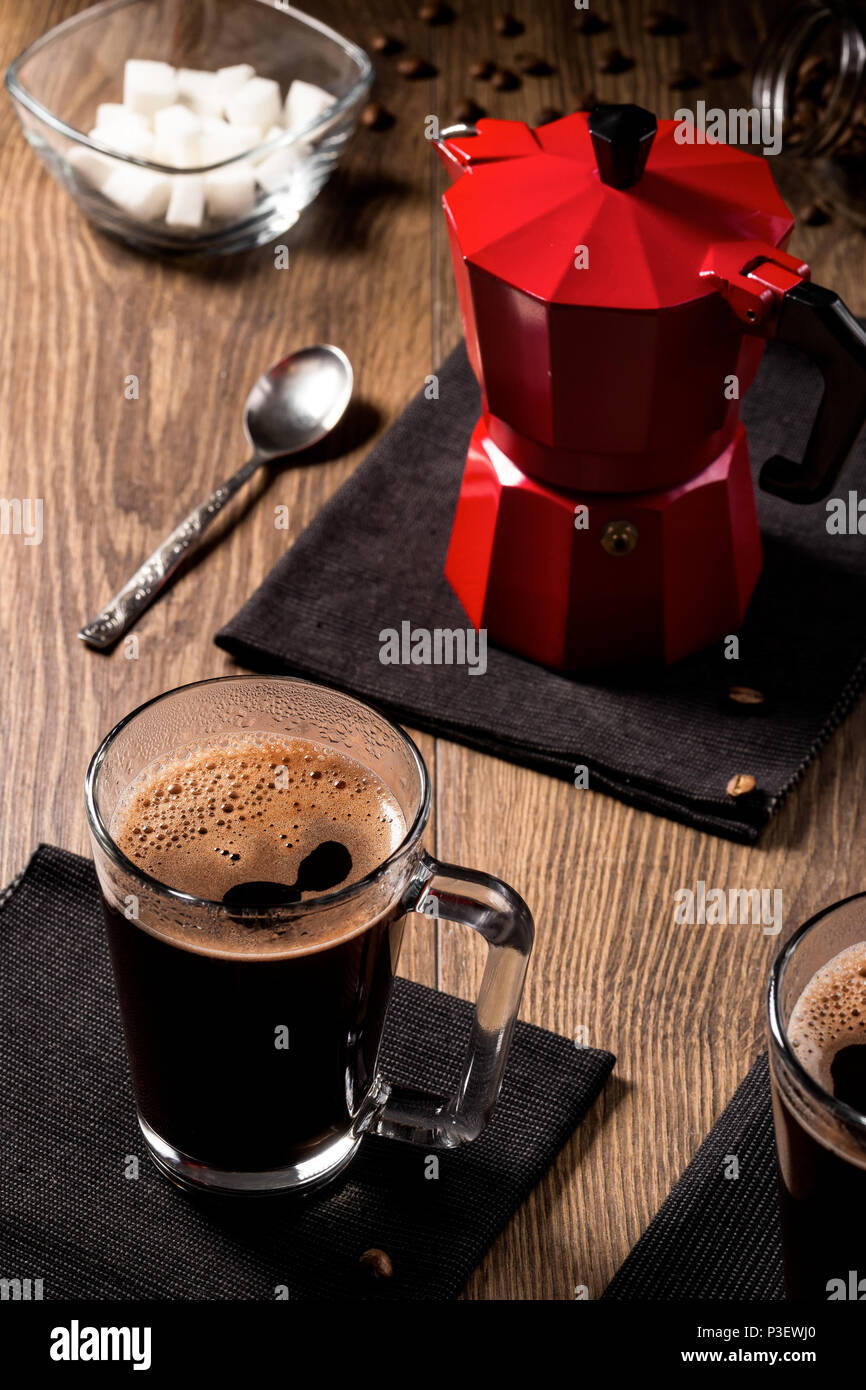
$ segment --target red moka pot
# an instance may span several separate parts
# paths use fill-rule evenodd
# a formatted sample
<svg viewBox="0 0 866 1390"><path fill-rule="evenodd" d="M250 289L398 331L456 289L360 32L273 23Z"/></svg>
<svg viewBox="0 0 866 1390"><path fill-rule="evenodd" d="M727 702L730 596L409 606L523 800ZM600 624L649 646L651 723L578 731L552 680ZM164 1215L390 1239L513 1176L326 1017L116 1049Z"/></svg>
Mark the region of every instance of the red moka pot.
<svg viewBox="0 0 866 1390"><path fill-rule="evenodd" d="M775 338L807 351L824 372L825 391L802 464L776 456L762 467L761 487L793 502L814 502L828 493L866 418L866 335L836 295L809 282L809 267L785 251L794 224L763 159L726 145L687 143L680 122L662 121L638 106L601 106L533 130L521 122L490 120L446 131L436 146L454 181L443 198L469 358L482 391L482 414L471 439L445 572L474 626L487 628L491 640L549 666L569 670L649 657L672 662L738 629L761 570L761 550L746 434L739 419L740 400L754 378L766 338Z"/></svg>

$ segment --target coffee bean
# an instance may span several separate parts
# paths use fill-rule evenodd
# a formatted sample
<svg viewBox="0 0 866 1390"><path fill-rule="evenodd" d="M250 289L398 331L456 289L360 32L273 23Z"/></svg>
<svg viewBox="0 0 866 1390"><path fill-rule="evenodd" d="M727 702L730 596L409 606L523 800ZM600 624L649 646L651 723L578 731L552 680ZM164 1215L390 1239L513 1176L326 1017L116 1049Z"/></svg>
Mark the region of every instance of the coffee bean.
<svg viewBox="0 0 866 1390"><path fill-rule="evenodd" d="M838 142L837 149L843 152L847 157L855 157L862 152L866 130L863 123L862 116L858 116L858 110L856 107Z"/></svg>
<svg viewBox="0 0 866 1390"><path fill-rule="evenodd" d="M534 53L520 53L515 56L515 64L519 71L527 75L540 77L550 75L556 70L544 57Z"/></svg>
<svg viewBox="0 0 866 1390"><path fill-rule="evenodd" d="M432 76L436 74L436 69L423 57L416 55L408 55L397 63L398 72L405 78L409 80L415 80Z"/></svg>
<svg viewBox="0 0 866 1390"><path fill-rule="evenodd" d="M494 26L496 33L503 37L516 37L524 32L524 24L511 13L504 13L496 18L494 22Z"/></svg>
<svg viewBox="0 0 866 1390"><path fill-rule="evenodd" d="M371 1248L361 1254L359 1261L362 1271L370 1277L375 1279L386 1278L391 1278L393 1274L393 1264L386 1252L377 1248Z"/></svg>
<svg viewBox="0 0 866 1390"><path fill-rule="evenodd" d="M825 225L831 221L831 214L826 208L817 203L811 203L802 208L797 216L797 220L805 225L812 227L817 227Z"/></svg>
<svg viewBox="0 0 866 1390"><path fill-rule="evenodd" d="M689 27L687 22L667 11L657 10L649 13L642 21L642 27L647 33L653 36L675 36L687 32Z"/></svg>
<svg viewBox="0 0 866 1390"><path fill-rule="evenodd" d="M455 118L458 123L472 125L477 121L486 115L486 111L471 96L464 99L456 111Z"/></svg>
<svg viewBox="0 0 866 1390"><path fill-rule="evenodd" d="M827 58L820 54L811 54L801 62L797 70L797 81L809 82L817 76L826 77L829 66Z"/></svg>
<svg viewBox="0 0 866 1390"><path fill-rule="evenodd" d="M576 26L579 31L585 35L591 37L606 31L611 27L610 24L599 16L593 11L589 11L576 21Z"/></svg>
<svg viewBox="0 0 866 1390"><path fill-rule="evenodd" d="M763 704L765 700L763 692L753 688L735 685L730 687L728 694L729 699L736 704L744 706L757 706Z"/></svg>
<svg viewBox="0 0 866 1390"><path fill-rule="evenodd" d="M701 70L708 79L724 79L738 75L742 70L742 64L724 49L718 52L709 54L701 63Z"/></svg>
<svg viewBox="0 0 866 1390"><path fill-rule="evenodd" d="M380 102L371 102L363 109L360 120L363 125L371 130L380 131L390 128L394 124L395 118Z"/></svg>
<svg viewBox="0 0 866 1390"><path fill-rule="evenodd" d="M783 138L785 143L799 143L803 138L806 132L804 127L801 122L792 117L784 122Z"/></svg>
<svg viewBox="0 0 866 1390"><path fill-rule="evenodd" d="M561 119L563 114L561 110L551 107L545 107L540 110L532 123L535 128L541 127Z"/></svg>
<svg viewBox="0 0 866 1390"><path fill-rule="evenodd" d="M499 91L511 91L520 87L521 83L517 75L510 69L497 68L491 80L494 88Z"/></svg>
<svg viewBox="0 0 866 1390"><path fill-rule="evenodd" d="M634 59L626 55L618 48L614 47L608 50L596 63L597 71L603 74L616 75L631 70L635 65Z"/></svg>
<svg viewBox="0 0 866 1390"><path fill-rule="evenodd" d="M370 41L370 47L376 52L387 56L401 51L403 47L403 42L392 35L382 32L376 32Z"/></svg>
<svg viewBox="0 0 866 1390"><path fill-rule="evenodd" d="M737 774L728 781L726 788L727 794L732 797L736 798L747 795L754 791L756 786L756 780L751 774Z"/></svg>
<svg viewBox="0 0 866 1390"><path fill-rule="evenodd" d="M470 74L474 79L484 81L490 80L496 69L495 63L490 59L476 61L470 68Z"/></svg>
<svg viewBox="0 0 866 1390"><path fill-rule="evenodd" d="M818 54L813 54L806 58L798 67L795 76L795 92L797 96L806 95L815 96L819 95L826 82L833 74L832 68L826 58Z"/></svg>
<svg viewBox="0 0 866 1390"><path fill-rule="evenodd" d="M595 106L599 104L599 99L597 93L592 89L587 89L580 98L577 109L581 111L591 111Z"/></svg>
<svg viewBox="0 0 866 1390"><path fill-rule="evenodd" d="M671 74L668 81L668 86L671 90L678 91L690 90L700 85L700 80L694 72L684 67L681 67L674 70Z"/></svg>
<svg viewBox="0 0 866 1390"><path fill-rule="evenodd" d="M431 3L422 4L417 13L418 19L431 26L447 24L452 22L455 17L454 12L447 3L436 3L432 0Z"/></svg>
<svg viewBox="0 0 866 1390"><path fill-rule="evenodd" d="M850 154L854 145L857 140L858 133L854 127L849 125L845 127L838 138L836 145L836 150L845 154Z"/></svg>

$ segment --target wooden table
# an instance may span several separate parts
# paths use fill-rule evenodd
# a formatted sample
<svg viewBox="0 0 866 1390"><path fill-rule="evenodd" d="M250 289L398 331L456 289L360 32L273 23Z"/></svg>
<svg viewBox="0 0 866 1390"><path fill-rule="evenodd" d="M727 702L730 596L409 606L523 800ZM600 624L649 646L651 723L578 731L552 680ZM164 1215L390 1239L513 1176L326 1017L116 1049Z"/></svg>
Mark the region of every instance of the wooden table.
<svg viewBox="0 0 866 1390"><path fill-rule="evenodd" d="M341 343L355 365L358 393L385 429L459 336L460 328L439 198L445 181L422 130L428 112L449 121L473 86L466 69L474 58L532 48L554 59L558 71L509 93L473 88L490 114L531 119L545 104L570 109L590 86L604 99L636 100L668 117L684 100L666 85L671 69L723 43L749 65L766 25L765 4L679 5L694 25L684 38L651 39L641 30L638 0L598 0L615 27L592 41L576 33L568 0L514 4L528 30L518 41L495 37L490 0L456 0L458 23L429 29L402 0L305 0L307 7L364 44L379 27L391 30L434 61L439 76L413 84L397 76L392 58L377 60L378 95L399 117L390 132L360 131L340 172L290 235L291 269L276 270L272 247L193 269L145 259L91 230L27 148L7 102L0 103L0 281L3 309L0 325L0 494L44 499L44 542L38 547L4 535L1 611L3 655L1 880L18 873L39 840L87 852L81 786L87 759L103 733L132 707L166 688L233 669L211 637L266 575L288 540L273 524L275 505L289 506L291 541L356 467L370 443L339 459L262 476L234 507L215 544L137 624L138 658L99 655L83 647L75 633L175 520L239 462L245 448L239 419L246 391L260 369L292 347L322 339ZM763 1046L762 991L777 941L748 926L712 930L673 926L674 891L699 879L718 886L783 888L787 933L818 907L866 885L866 848L855 831L866 781L866 706L843 724L756 848L739 847L439 739L419 738L436 786L429 847L443 858L501 873L520 890L535 912L538 929L522 1017L615 1051L618 1067L603 1096L468 1283L466 1298L571 1299L578 1284L597 1298ZM404 972L459 995L473 995L480 961L458 930L420 920L408 935ZM822 229L798 231L793 247L860 313L866 311L863 236L836 220ZM0 0L0 53L5 64L26 43L80 6L73 0ZM600 50L613 42L638 62L617 79L593 71ZM709 90L715 105L744 104L744 77ZM778 168L780 183L796 207L803 196L796 171ZM139 377L140 399L125 399L125 377Z"/></svg>

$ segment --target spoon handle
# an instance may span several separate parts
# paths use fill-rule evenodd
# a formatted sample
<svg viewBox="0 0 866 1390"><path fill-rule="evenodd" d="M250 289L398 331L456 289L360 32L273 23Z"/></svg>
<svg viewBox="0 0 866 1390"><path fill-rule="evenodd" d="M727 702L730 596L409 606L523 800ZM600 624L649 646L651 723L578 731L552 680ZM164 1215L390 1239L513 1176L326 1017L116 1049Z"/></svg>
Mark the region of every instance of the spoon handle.
<svg viewBox="0 0 866 1390"><path fill-rule="evenodd" d="M205 532L219 513L266 459L257 453L230 478L214 490L206 500L190 512L141 565L129 580L99 613L79 631L78 636L91 647L102 649L111 646L128 630L152 601L184 559L198 547Z"/></svg>

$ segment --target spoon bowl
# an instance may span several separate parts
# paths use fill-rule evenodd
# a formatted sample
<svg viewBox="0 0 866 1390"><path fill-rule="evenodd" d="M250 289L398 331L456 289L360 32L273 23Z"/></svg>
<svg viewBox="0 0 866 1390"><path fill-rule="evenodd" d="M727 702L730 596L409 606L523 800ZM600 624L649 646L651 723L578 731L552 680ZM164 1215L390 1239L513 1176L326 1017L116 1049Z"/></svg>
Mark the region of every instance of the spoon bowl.
<svg viewBox="0 0 866 1390"><path fill-rule="evenodd" d="M311 447L333 430L347 409L353 390L353 370L345 353L333 345L317 345L294 352L262 374L249 393L245 406L243 423L247 439L260 460L277 458Z"/></svg>

